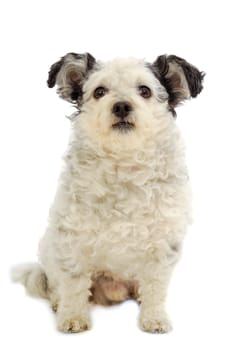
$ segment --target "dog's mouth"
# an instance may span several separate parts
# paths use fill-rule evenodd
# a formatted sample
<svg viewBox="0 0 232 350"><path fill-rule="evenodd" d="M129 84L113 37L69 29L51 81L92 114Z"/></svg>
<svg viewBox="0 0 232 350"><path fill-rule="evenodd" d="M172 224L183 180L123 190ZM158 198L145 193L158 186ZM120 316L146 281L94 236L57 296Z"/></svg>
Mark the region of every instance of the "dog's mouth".
<svg viewBox="0 0 232 350"><path fill-rule="evenodd" d="M136 126L132 123L127 121L120 121L112 125L112 128L116 130L123 131L127 131L131 130Z"/></svg>

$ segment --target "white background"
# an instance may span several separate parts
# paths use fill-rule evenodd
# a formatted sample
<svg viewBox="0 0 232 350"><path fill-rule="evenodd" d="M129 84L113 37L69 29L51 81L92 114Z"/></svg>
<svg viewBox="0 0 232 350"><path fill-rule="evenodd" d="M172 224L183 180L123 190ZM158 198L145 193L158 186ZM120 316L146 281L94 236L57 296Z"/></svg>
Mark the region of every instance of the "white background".
<svg viewBox="0 0 232 350"><path fill-rule="evenodd" d="M0 19L0 61L0 155L1 159L0 180L1 227L0 232L0 348L5 349L88 349L92 348L111 349L139 348L146 349L232 349L231 333L232 295L231 281L232 259L232 231L231 178L232 145L231 70L232 55L230 51L232 27L229 1L146 1L102 1L68 1L17 1L1 0ZM46 302L27 297L22 286L12 284L9 277L9 268L17 263L35 261L38 242L45 229L49 207L52 201L61 165L61 157L66 148L70 123L64 116L68 111L68 105L56 96L55 91L46 87L47 70L61 56L70 51L81 53L88 51L98 59L109 59L115 56L137 56L152 61L160 54L166 53L179 55L206 72L204 90L200 96L179 108L177 121L186 141L188 162L194 193L194 213L195 221L186 238L183 257L175 271L170 289L168 304L175 331L167 335L152 335L141 332L137 327L138 306L132 301L113 308L94 307L92 312L93 330L82 334L72 335L61 334L56 331L55 318Z"/></svg>

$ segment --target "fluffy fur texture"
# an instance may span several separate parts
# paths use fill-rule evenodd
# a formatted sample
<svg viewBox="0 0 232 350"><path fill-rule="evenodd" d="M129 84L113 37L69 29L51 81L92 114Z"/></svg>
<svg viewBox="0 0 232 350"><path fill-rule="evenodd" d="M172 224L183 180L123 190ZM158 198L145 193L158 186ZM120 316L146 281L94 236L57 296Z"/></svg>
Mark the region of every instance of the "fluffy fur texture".
<svg viewBox="0 0 232 350"><path fill-rule="evenodd" d="M58 86L58 92L61 97L76 104L80 111L78 117L74 119L68 150L65 157L65 167L61 176L55 199L50 211L48 228L40 244L39 253L40 265L28 265L16 269L14 274L15 280L21 281L30 293L50 299L53 309L57 311L58 329L65 332L79 332L90 328L89 310L91 301L107 305L131 298L137 299L141 304L139 323L142 329L149 332L169 332L172 326L165 310L166 293L173 269L180 256L182 243L188 225L191 220L191 198L188 173L185 162L185 152L182 140L173 115L174 107L184 99L195 96L201 91L203 74L184 60L174 56L161 56L152 65L138 59L116 59L108 63L98 62L89 54L82 55L69 53L51 67L48 80L49 87ZM115 105L120 102L120 109L116 110Z"/></svg>

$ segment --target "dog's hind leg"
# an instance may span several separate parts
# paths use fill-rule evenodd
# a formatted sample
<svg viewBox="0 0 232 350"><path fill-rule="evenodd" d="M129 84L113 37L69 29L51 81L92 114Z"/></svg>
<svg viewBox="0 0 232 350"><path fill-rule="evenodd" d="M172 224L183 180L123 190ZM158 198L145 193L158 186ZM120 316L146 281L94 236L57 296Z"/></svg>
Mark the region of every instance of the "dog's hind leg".
<svg viewBox="0 0 232 350"><path fill-rule="evenodd" d="M22 283L25 287L27 292L32 296L37 297L41 297L50 300L51 308L52 306L53 311L57 312L59 298L57 292L57 281L53 280L54 279L48 277L43 268L40 264L36 263L29 264L24 264L17 266L12 269L12 277L13 281Z"/></svg>
<svg viewBox="0 0 232 350"><path fill-rule="evenodd" d="M22 264L13 268L11 272L12 278L14 282L18 282L22 283L25 287L27 291L31 296L40 297L47 299L51 298L50 297L50 294L47 276L46 275L43 269L40 264L36 263L32 263L30 264Z"/></svg>

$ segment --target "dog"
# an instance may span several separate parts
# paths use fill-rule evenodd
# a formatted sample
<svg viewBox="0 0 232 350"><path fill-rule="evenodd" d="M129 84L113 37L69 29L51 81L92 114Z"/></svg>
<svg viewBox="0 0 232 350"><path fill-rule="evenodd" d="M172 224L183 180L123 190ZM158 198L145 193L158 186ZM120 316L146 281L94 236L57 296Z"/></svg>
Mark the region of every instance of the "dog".
<svg viewBox="0 0 232 350"><path fill-rule="evenodd" d="M117 58L109 62L98 61L89 53L84 54L68 53L51 66L47 82L49 88L57 87L58 95L76 106L77 110L76 116L72 121L72 128L68 150L64 158L65 166L61 175L56 195L50 211L47 230L39 245L39 263L22 265L13 270L13 280L22 282L30 294L49 299L52 307L57 314L57 328L63 332L80 332L91 328L90 311L91 303L109 305L121 302L130 298L137 300L140 305L139 325L142 330L154 333L165 333L173 329L165 307L168 286L174 267L181 256L182 244L187 228L191 221L191 191L185 159L185 150L183 141L176 123L176 107L184 101L201 93L204 74L186 60L174 55L161 55L152 63L133 58Z"/></svg>

